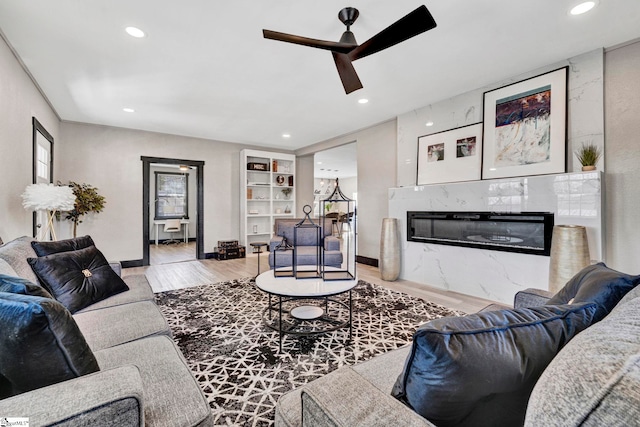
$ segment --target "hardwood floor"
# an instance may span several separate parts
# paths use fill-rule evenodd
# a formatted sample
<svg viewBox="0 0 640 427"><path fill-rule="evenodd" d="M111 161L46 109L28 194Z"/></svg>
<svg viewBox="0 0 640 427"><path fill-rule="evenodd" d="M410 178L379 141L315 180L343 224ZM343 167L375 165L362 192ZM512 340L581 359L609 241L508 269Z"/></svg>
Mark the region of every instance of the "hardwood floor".
<svg viewBox="0 0 640 427"><path fill-rule="evenodd" d="M161 243L157 245L153 244L149 245L150 265L156 265L187 261L196 260L196 242L190 242L186 244L182 242L171 244L163 244Z"/></svg>
<svg viewBox="0 0 640 427"><path fill-rule="evenodd" d="M246 258L231 260L219 261L214 259L206 260L195 260L195 242L188 245L163 245L154 250L152 245L151 255L155 252L157 264L146 267L138 267L123 269L123 275L145 273L154 291L158 292L242 278L255 276L258 270L258 255L249 252ZM418 297L454 309L470 313L477 311L494 301L487 300L459 293L448 291L422 284L403 280L399 280L392 282L381 280L378 268L361 264L357 264L357 275L359 279ZM261 273L268 269L267 253L261 253L260 258ZM186 257L180 253L191 254L191 258ZM170 260L179 260L174 263Z"/></svg>

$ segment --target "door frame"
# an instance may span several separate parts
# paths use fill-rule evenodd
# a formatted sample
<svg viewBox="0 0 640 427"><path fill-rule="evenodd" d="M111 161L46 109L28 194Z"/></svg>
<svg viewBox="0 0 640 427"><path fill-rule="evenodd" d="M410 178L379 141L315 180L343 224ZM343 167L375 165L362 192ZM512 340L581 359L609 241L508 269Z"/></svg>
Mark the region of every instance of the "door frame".
<svg viewBox="0 0 640 427"><path fill-rule="evenodd" d="M167 158L141 156L141 160L143 164L142 170L143 176L143 196L142 200L143 214L143 231L142 235L143 249L143 253L142 266L148 266L150 262L150 200L150 170L151 164L156 163L184 165L191 166L196 168L196 209L197 215L196 222L196 259L205 259L203 236L204 231L203 222L203 197L204 193L203 184L203 170L205 162L201 161Z"/></svg>
<svg viewBox="0 0 640 427"><path fill-rule="evenodd" d="M53 183L54 149L54 138L35 117L32 116L32 141L33 145L32 168L32 184L38 184L37 166L38 158L37 154L38 142L38 134L49 142L49 162L48 166L49 172L49 183ZM34 210L32 218L32 233L34 238L38 238L38 213Z"/></svg>

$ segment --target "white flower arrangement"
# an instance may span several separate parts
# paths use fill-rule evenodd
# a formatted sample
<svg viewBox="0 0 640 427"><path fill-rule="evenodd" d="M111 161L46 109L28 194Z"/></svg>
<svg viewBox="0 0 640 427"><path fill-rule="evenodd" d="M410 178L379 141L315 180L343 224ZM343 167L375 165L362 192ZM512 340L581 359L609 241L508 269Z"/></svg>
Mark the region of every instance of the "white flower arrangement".
<svg viewBox="0 0 640 427"><path fill-rule="evenodd" d="M76 197L73 192L72 188L68 186L56 186L52 184L32 184L27 186L22 196L24 208L36 211L42 210L57 211L69 211L73 209L76 201Z"/></svg>

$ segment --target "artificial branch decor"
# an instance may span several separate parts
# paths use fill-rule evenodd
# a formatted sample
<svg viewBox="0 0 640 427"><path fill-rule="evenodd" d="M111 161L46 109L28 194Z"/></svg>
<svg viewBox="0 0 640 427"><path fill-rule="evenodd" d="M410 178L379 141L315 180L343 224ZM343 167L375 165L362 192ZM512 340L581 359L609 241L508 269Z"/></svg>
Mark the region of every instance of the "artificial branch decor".
<svg viewBox="0 0 640 427"><path fill-rule="evenodd" d="M283 188L281 191L284 195L286 199L289 199L289 197L292 192L292 188Z"/></svg>
<svg viewBox="0 0 640 427"><path fill-rule="evenodd" d="M71 181L69 185L76 197L74 208L67 212L65 219L71 220L74 224L73 229L73 237L77 237L77 228L78 224L82 223L82 216L88 213L93 212L98 213L102 211L106 202L104 197L98 194L97 188L87 184L81 184Z"/></svg>
<svg viewBox="0 0 640 427"><path fill-rule="evenodd" d="M582 166L583 171L591 170L595 170L597 162L601 158L602 154L601 148L592 143L585 144L583 143L581 148L575 153Z"/></svg>

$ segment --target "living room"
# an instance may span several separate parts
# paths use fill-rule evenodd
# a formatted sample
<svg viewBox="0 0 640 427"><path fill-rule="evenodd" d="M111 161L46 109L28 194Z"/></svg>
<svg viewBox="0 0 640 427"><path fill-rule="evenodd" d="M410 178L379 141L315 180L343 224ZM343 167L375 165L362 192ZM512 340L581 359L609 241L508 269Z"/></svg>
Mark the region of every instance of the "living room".
<svg viewBox="0 0 640 427"><path fill-rule="evenodd" d="M32 233L33 221L31 213L23 208L20 196L32 181L33 145L32 117L36 118L53 137L53 182L85 182L98 188L108 203L99 215L88 215L79 228L79 235L90 235L108 260L122 261L126 267L141 267L143 256L143 157L204 161L202 239L204 254L212 253L218 241L238 239L240 224L240 153L242 149L262 149L296 155L296 216L302 216L302 206L313 203L313 154L319 151L356 142L358 163L358 257L377 261L380 255L380 229L383 218L390 217L389 189L416 187L418 137L482 121L483 93L569 65L568 139L566 172L578 172L581 168L573 153L586 140L595 140L605 153L597 169L603 173L603 233L601 257L592 259L629 274L640 274L637 259L640 232L633 219L640 199L638 164L640 153L635 142L640 130L636 117L640 114L640 43L637 25L631 23L640 11L634 1L623 2L628 12L614 11L624 5L601 0L592 13L605 13L604 21L581 23L578 31L602 40L583 44L571 39L562 56L535 61L511 74L478 74L477 82L435 97L419 90L420 104L413 99L395 108L394 113L379 117L364 126L339 123L322 137L297 148L271 136L266 148L255 139L237 140L221 137L197 137L176 131L157 131L158 127L138 127L121 122L115 125L101 123L99 107L92 109L94 90L79 83L71 92L86 107L83 120L61 114L55 102L59 94L45 90L30 66L35 59L21 55L21 45L12 41L9 24L0 23L4 38L0 45L0 114L0 149L2 190L0 194L0 236L6 242ZM344 5L324 6L304 28L286 27L290 19L269 20L254 29L261 50L277 49L294 55L304 49L261 39L259 32L263 27L314 36L313 28L323 29L324 10L329 10L327 21L335 20L336 27L325 31L339 35L343 28L333 15ZM368 29L371 34L418 6L404 1ZM525 287L546 288L539 278L549 276L546 264ZM1 14L9 18L19 7L16 2L4 2ZM451 27L436 12L440 6L427 4L440 28ZM377 82L362 77L367 97L376 102L372 95ZM330 80L337 94L355 103L356 97L345 96L335 75ZM474 69L476 58L458 62L458 68ZM62 223L59 238L71 237L71 228ZM565 27L573 25L567 15L568 3L562 6ZM328 62L326 73L336 73L326 53L320 57ZM331 121L321 120L314 127L332 128ZM558 40L543 39L543 52ZM429 32L415 38L429 45ZM34 19L10 25L26 26L40 19ZM252 122L239 119L239 127L250 127ZM306 83L326 77L320 71ZM268 110L268 101L251 101ZM399 68L411 68L414 64L408 59ZM169 119L159 115L150 121L161 122ZM278 73L287 73L291 66L288 62ZM620 38L611 43L610 33ZM358 116L358 110L351 110L351 116ZM294 105L301 110L305 101ZM176 109L175 115L187 114ZM428 67L421 72L428 77ZM466 7L458 3L453 9ZM40 66L45 67L46 56Z"/></svg>

